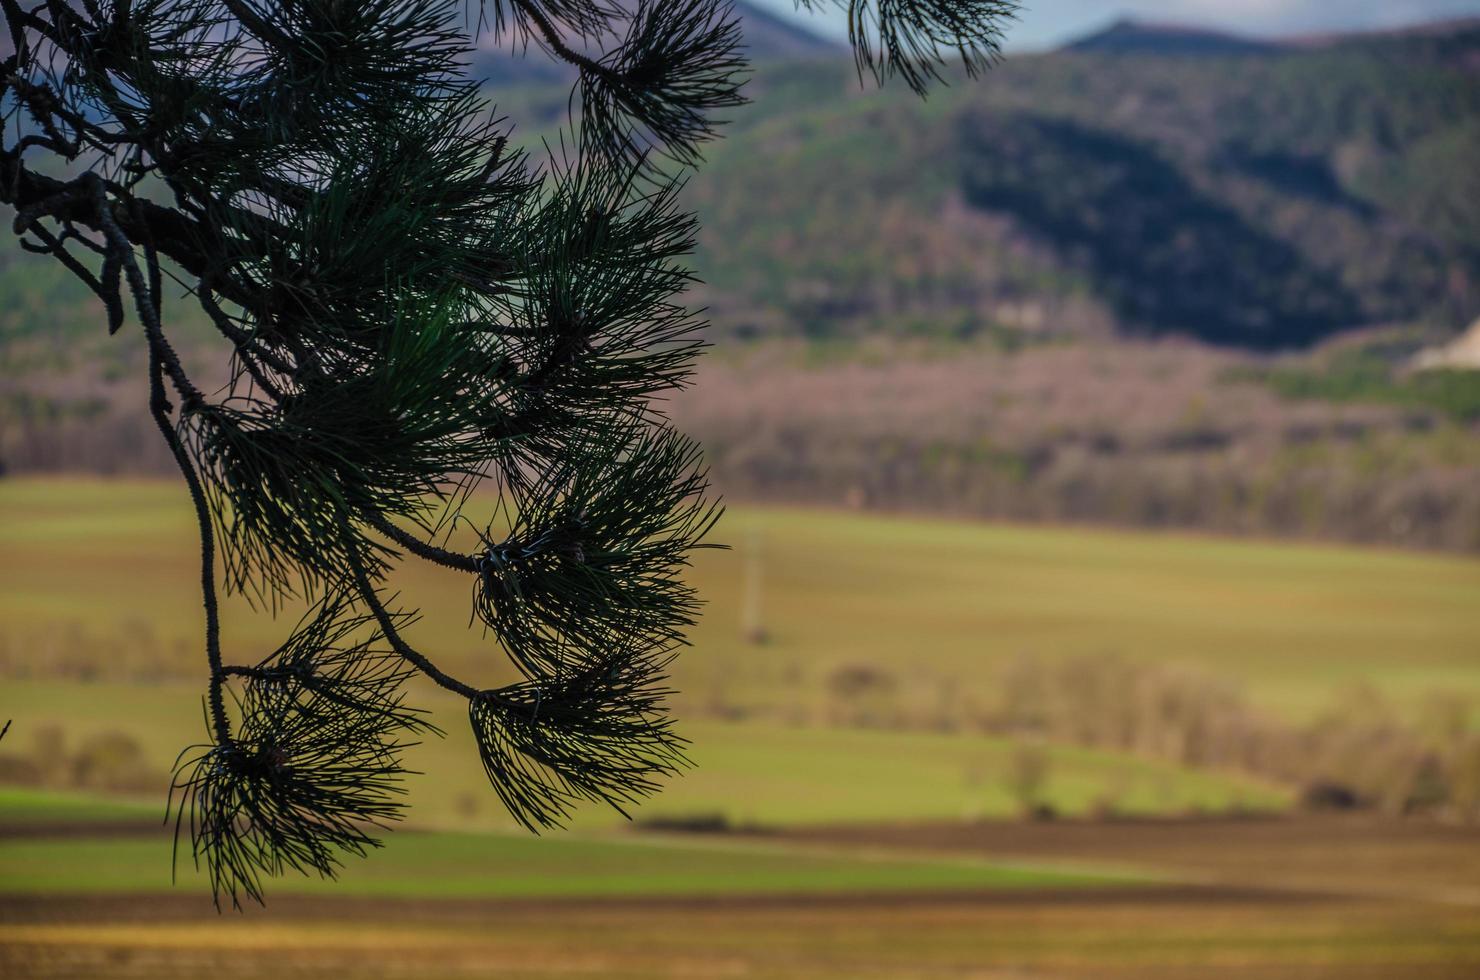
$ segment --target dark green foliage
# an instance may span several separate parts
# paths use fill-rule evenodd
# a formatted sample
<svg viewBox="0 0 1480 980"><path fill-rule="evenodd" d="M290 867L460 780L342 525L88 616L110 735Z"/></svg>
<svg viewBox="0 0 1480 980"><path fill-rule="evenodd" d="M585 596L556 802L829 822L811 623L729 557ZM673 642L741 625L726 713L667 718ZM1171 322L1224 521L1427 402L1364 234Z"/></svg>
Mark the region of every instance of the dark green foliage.
<svg viewBox="0 0 1480 980"><path fill-rule="evenodd" d="M613 147L635 164L657 148L681 164L697 163L697 143L714 135L711 113L744 104L737 86L746 62L739 54L740 30L731 10L707 0L639 0L624 42L600 62L581 66L582 118L587 132L601 145Z"/></svg>
<svg viewBox="0 0 1480 980"><path fill-rule="evenodd" d="M503 341L508 374L525 382L505 385L499 412L489 420L486 432L510 448L504 475L513 483L523 482L530 459L558 457L568 439L584 440L611 416L643 416L651 411L650 399L682 383L699 348L700 321L674 298L693 278L681 259L693 249L695 222L677 203L675 184L634 189L635 171L597 166L579 159L555 168L519 230L510 271L524 286L515 294L488 297L488 310L508 324Z"/></svg>
<svg viewBox="0 0 1480 980"><path fill-rule="evenodd" d="M663 661L630 646L619 637L600 663L572 667L540 681L531 681L470 699L470 719L485 769L496 791L515 818L530 830L560 827L582 801L605 803L626 814L624 807L659 789L660 781L688 764L682 752L684 741L671 730L671 721L663 716Z"/></svg>
<svg viewBox="0 0 1480 980"><path fill-rule="evenodd" d="M360 854L378 845L374 832L401 816L404 772L399 760L404 734L435 731L417 711L403 705L402 684L414 671L385 645L366 616L355 613L347 596L324 600L300 623L284 646L255 667L230 671L247 679L236 708L237 721L231 740L188 749L179 760L172 794L179 792L176 833L187 824L195 862L207 864L214 894L238 907L242 896L262 901L262 876L277 876L288 870L330 876L346 853Z"/></svg>
<svg viewBox="0 0 1480 980"><path fill-rule="evenodd" d="M1480 372L1460 369L1436 369L1404 374L1378 352L1360 349L1339 352L1321 366L1283 366L1240 372L1233 379L1262 382L1281 395L1293 399L1315 399L1324 401L1390 404L1410 408L1437 410L1463 423L1480 422Z"/></svg>
<svg viewBox="0 0 1480 980"><path fill-rule="evenodd" d="M942 70L952 58L958 58L967 73L974 76L992 64L999 53L1004 21L1012 17L1020 5L1012 0L805 0L798 0L799 6L814 10L828 4L846 11L850 38L860 72L869 71L880 82L900 76L916 93L924 93L931 83L942 80Z"/></svg>
<svg viewBox="0 0 1480 980"><path fill-rule="evenodd" d="M1065 254L1074 255L1125 324L1158 332L1189 328L1210 341L1265 347L1302 344L1359 320L1359 306L1335 276L1310 264L1292 245L1247 223L1242 216L1187 182L1174 166L1136 142L1074 123L1015 115L970 114L959 122L964 152L962 186L968 204L1010 214Z"/></svg>
<svg viewBox="0 0 1480 980"><path fill-rule="evenodd" d="M150 413L189 489L200 531L209 743L186 752L177 771L177 830L188 823L193 856L208 866L216 900L262 899L262 878L293 870L331 876L343 855L376 846L375 831L400 813L401 737L430 729L399 692L413 672L468 700L474 733L495 791L530 829L558 825L578 800L629 806L683 762L665 705L664 673L698 607L679 574L716 519L696 446L671 429L659 402L686 382L703 323L682 304L696 223L677 203L678 179L652 161L691 164L714 125L711 112L739 104L744 65L732 11L717 0L642 0L631 10L595 0L491 0L491 24L577 68L581 119L541 169L509 149L509 130L461 71L470 56L462 0L152 0L21 6L1 0L12 47L0 71L0 122L18 138L0 148L0 199L15 207L23 247L55 259L105 305L109 334L137 319L149 363ZM412 614L394 608L392 573L406 554L459 570L473 583L475 609L526 679L500 691L450 676L401 634ZM255 667L230 665L222 650L216 579L219 547L228 591L242 591L272 611L295 597L316 604L279 651ZM922 0L891 6L885 30L891 68L946 41L954 24L969 64L1001 4L982 4L965 20ZM197 386L169 339L166 278L180 286L230 352L230 381L218 392ZM442 547L480 488L490 495L483 547L471 556ZM500 513L511 532L494 540Z"/></svg>
<svg viewBox="0 0 1480 980"><path fill-rule="evenodd" d="M476 474L488 457L489 445L469 437L469 430L487 429L502 422L503 362L474 341L459 316L460 304L427 299L400 310L387 310L379 322L373 368L346 371L340 376L308 374L266 413L253 398L235 398L201 408L189 418L189 433L203 467L225 553L228 585L268 599L293 592L299 583L310 592L343 576L355 562L378 563L378 548L361 536L345 533L351 522L372 515L425 520L447 480Z"/></svg>
<svg viewBox="0 0 1480 980"><path fill-rule="evenodd" d="M597 667L639 634L660 654L677 646L699 610L695 595L680 577L690 546L705 535L719 514L701 500L704 478L696 445L671 431L640 430L572 449L563 461L512 497L513 527L499 541L486 531L484 551L476 557L475 609L525 675L533 681Z"/></svg>

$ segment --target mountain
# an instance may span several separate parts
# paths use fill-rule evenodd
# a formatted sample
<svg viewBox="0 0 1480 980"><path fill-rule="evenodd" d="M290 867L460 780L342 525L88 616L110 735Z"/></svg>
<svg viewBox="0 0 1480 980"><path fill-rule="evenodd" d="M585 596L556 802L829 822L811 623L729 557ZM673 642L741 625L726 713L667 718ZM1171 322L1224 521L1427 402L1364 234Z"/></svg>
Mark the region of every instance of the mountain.
<svg viewBox="0 0 1480 980"><path fill-rule="evenodd" d="M695 304L708 307L719 336L812 338L844 343L871 336L995 339L1010 345L1086 335L1186 336L1231 347L1271 350L1308 346L1354 328L1421 321L1454 328L1480 317L1480 91L1472 65L1480 64L1480 25L1461 25L1264 50L1240 48L1194 57L1167 57L1154 50L1077 49L1011 58L978 81L954 78L923 104L900 86L862 93L849 58L778 59L762 66L748 90L755 103L736 112L684 193L701 218ZM0 340L52 324L62 333L84 323L85 291L52 266L9 247L0 256ZM569 78L494 91L531 143L566 112ZM810 52L834 50L782 23L780 36ZM782 44L764 31L752 35L761 56ZM498 65L548 64L533 51L526 62L499 54ZM739 8L752 24L767 23L749 6Z"/></svg>
<svg viewBox="0 0 1480 980"><path fill-rule="evenodd" d="M815 65L771 70L690 187L703 223L699 267L716 324L735 333L843 339L875 334L1024 337L1089 333L1176 334L1260 350L1305 346L1352 328L1420 320L1457 326L1480 316L1480 89L1469 66L1480 54L1480 32L1461 25L1447 33L1364 38L1313 48L1229 47L1196 57L1165 57L1160 50L1076 49L1008 60L984 78L936 91L926 105L895 89L860 97L848 66Z"/></svg>
<svg viewBox="0 0 1480 980"><path fill-rule="evenodd" d="M1313 50L1347 46L1379 48L1391 55L1402 51L1411 56L1472 48L1467 39L1480 30L1480 17L1462 17L1408 24L1397 27L1269 37L1252 37L1191 24L1147 21L1134 18L1123 18L1100 30L1065 45L1063 50L1115 54L1194 55L1267 54L1283 50Z"/></svg>
<svg viewBox="0 0 1480 980"><path fill-rule="evenodd" d="M1467 27L1434 33L1355 37L1280 49L1169 56L1153 51L1072 50L1010 59L977 82L954 77L923 103L898 86L863 92L846 56L761 65L739 110L683 193L702 221L691 306L708 308L718 349L671 408L678 424L702 440L715 479L731 497L1012 518L1320 535L1414 546L1480 549L1480 374L1461 372L1455 327L1480 317L1480 91L1472 69L1480 38ZM60 264L26 253L13 243L0 248L0 469L166 470L173 464L138 407L147 397L137 333L108 336L95 300ZM493 91L530 143L566 117L569 77ZM182 357L208 379L221 363L202 317L172 290L168 317ZM732 343L748 337L784 339L779 345Z"/></svg>
<svg viewBox="0 0 1480 980"><path fill-rule="evenodd" d="M1428 38L1449 39L1464 36L1480 29L1480 16L1443 19L1380 29L1300 35L1282 39L1286 45L1311 48L1353 43L1376 42L1380 43L1401 40L1415 40Z"/></svg>
<svg viewBox="0 0 1480 980"><path fill-rule="evenodd" d="M1065 46L1070 51L1124 54L1160 54L1193 55L1264 53L1277 49L1279 44L1188 25L1149 22L1128 18L1117 21L1107 28Z"/></svg>
<svg viewBox="0 0 1480 980"><path fill-rule="evenodd" d="M741 0L733 4L735 11L739 14L748 55L756 61L768 61L782 59L803 59L844 55L847 50L841 45L814 33L792 21Z"/></svg>

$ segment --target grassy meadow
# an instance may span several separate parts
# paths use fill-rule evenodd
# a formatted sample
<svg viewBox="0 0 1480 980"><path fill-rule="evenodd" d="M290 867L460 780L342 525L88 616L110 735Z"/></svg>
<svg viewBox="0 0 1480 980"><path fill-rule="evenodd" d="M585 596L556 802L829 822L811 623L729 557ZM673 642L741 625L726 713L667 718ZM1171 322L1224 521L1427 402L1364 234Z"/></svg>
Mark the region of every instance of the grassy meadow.
<svg viewBox="0 0 1480 980"><path fill-rule="evenodd" d="M722 698L741 713L764 706L809 721L819 713L829 672L853 664L894 671L913 699L939 698L941 687L986 697L992 668L1015 657L1059 658L1110 654L1186 665L1232 679L1265 708L1294 715L1314 714L1341 687L1366 682L1392 696L1413 700L1432 690L1480 691L1480 560L1423 553L1134 532L981 524L816 511L731 508L714 536L734 550L698 554L692 578L709 604L693 637L694 651L676 664L675 683L689 701ZM174 483L28 479L0 481L0 615L10 663L39 668L78 641L110 650L97 672L116 676L135 657L140 669L193 678L199 671L194 529L182 489ZM394 583L425 614L413 634L456 671L494 682L510 675L501 655L469 621L469 588L459 576L411 560ZM234 603L225 611L228 655L245 662L270 653L285 627ZM758 565L764 644L747 643L741 623L747 568Z"/></svg>
<svg viewBox="0 0 1480 980"><path fill-rule="evenodd" d="M712 840L690 837L596 838L558 835L538 838L524 833L411 832L390 834L371 860L358 861L348 854L339 880L290 875L271 883L272 895L429 898L522 898L771 894L865 891L1083 887L1132 884L1140 879L1130 871L1004 862L926 854L921 857L842 851L824 844ZM21 892L51 895L159 892L173 885L165 829L144 833L159 818L157 808L134 808L135 821L123 821L118 803L12 792L0 796L0 826L36 828L36 812L48 813L51 828L81 826L86 833L65 837L0 839L0 894ZM204 894L210 888L203 872L191 865L187 843L174 870L177 887Z"/></svg>
<svg viewBox="0 0 1480 980"><path fill-rule="evenodd" d="M735 550L700 554L692 576L710 604L673 676L695 767L637 815L667 819L720 815L732 825L1009 817L1017 806L1003 779L1015 747L1006 739L941 730L840 725L832 677L847 669L888 676L895 712L929 718L942 704L991 699L1001 667L1022 656L1047 660L1109 654L1185 666L1244 688L1259 709L1305 718L1345 689L1365 683L1419 710L1426 691L1480 691L1480 562L1444 556L1193 537L974 524L803 511L735 508L716 533ZM18 722L11 744L24 749L28 731L59 730L73 743L113 731L133 737L159 773L201 732L194 531L181 488L170 482L15 480L0 483L0 633L7 672L0 713ZM1124 814L1281 808L1290 791L1241 776L1082 747L1049 745L1046 795L1061 813L1083 813L1109 795ZM409 753L414 819L422 825L468 829L508 826L482 775L459 705L426 684L411 693L448 732ZM469 621L467 583L413 560L395 582L425 613L412 634L458 674L495 683L509 675L503 656ZM286 624L232 601L225 615L227 656L248 663L268 654ZM742 627L747 575L758 595L764 642L748 642ZM590 812L577 825L595 830L624 822L613 812Z"/></svg>
<svg viewBox="0 0 1480 980"><path fill-rule="evenodd" d="M1380 690L1405 717L1422 720L1432 691L1480 695L1480 562L1448 556L1173 535L981 524L789 509L733 508L716 534L734 550L702 553L691 574L710 605L672 679L694 766L627 821L613 811L581 811L570 833L517 834L487 785L458 703L421 684L411 694L447 732L407 751L409 818L367 861L350 858L339 883L294 876L268 883L269 908L222 919L211 906L204 880L184 853L173 885L163 810L170 762L202 733L194 532L182 490L174 481L0 480L0 719L15 719L1 752L64 760L130 743L138 778L115 793L71 785L0 786L0 975L23 977L485 976L744 977L1470 977L1480 968L1480 894L1468 883L1480 845L1476 830L1372 815L1347 818L1294 816L1295 785L1146 753L1042 742L1042 801L1067 820L1025 823L1011 783L1024 743L948 720L994 698L1012 664L1112 657L1160 666L1239 691L1259 712L1305 725L1346 689ZM395 583L425 614L414 636L458 673L494 684L509 674L499 651L469 624L466 582L411 564ZM286 625L233 600L226 605L227 656L247 662L267 655ZM727 831L703 836L674 829L710 822Z"/></svg>
<svg viewBox="0 0 1480 980"><path fill-rule="evenodd" d="M697 721L684 725L694 765L648 803L633 811L639 820L681 820L722 815L728 823L761 828L802 823L971 818L1013 815L1016 804L999 777L1008 767L1011 748L1006 740L962 736L783 727L776 724ZM201 739L200 690L179 684L145 687L107 682L83 685L10 680L0 701L0 712L16 720L16 732L60 727L73 742L108 733L125 733L139 742L157 772L159 808L168 782L162 775L180 749ZM1244 777L1179 769L1170 764L1070 746L1049 748L1052 800L1065 814L1086 813L1098 796L1113 786L1126 814L1243 808L1272 811L1287 804L1288 792ZM514 825L490 790L459 706L436 695L425 698L447 735L408 749L410 818L416 825L452 829L513 829ZM583 830L613 829L627 823L616 811L590 806L572 824Z"/></svg>
<svg viewBox="0 0 1480 980"><path fill-rule="evenodd" d="M1376 978L1460 980L1480 968L1480 902L1471 883L1480 841L1473 830L1399 829L1365 820L943 825L727 838L539 839L499 834L400 833L373 860L352 865L337 884L293 877L277 882L267 908L215 913L187 862L172 890L161 828L84 800L11 793L0 796L0 973L8 977L457 977L859 977ZM38 813L53 821L45 835L34 832ZM1414 872L1396 882L1394 865Z"/></svg>

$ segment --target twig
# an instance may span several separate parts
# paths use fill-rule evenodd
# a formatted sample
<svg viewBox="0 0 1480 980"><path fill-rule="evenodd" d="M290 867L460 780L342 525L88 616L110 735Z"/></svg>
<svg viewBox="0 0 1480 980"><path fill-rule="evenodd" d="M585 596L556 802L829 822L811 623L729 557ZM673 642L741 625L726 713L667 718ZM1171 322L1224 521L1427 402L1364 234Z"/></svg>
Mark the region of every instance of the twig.
<svg viewBox="0 0 1480 980"><path fill-rule="evenodd" d="M424 559L454 570L477 573L479 570L477 562L474 558L445 550L423 541L400 528L380 514L367 518L371 526L400 546Z"/></svg>
<svg viewBox="0 0 1480 980"><path fill-rule="evenodd" d="M351 563L353 578L357 589L395 652L414 666L441 687L470 700L482 699L486 693L445 673L428 658L412 647L402 638L392 618L382 603L359 558L352 558Z"/></svg>

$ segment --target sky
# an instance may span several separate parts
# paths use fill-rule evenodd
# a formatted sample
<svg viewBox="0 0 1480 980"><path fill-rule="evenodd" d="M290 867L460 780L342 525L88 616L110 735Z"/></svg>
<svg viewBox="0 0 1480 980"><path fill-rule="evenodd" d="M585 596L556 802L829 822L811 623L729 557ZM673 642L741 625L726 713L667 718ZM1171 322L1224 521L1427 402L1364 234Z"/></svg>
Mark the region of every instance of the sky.
<svg viewBox="0 0 1480 980"><path fill-rule="evenodd" d="M1450 17L1480 16L1480 0L1118 0L1021 0L1025 8L1008 32L1008 48L1015 50L1036 50L1061 44L1128 16L1157 21L1197 24L1254 35L1281 35L1394 27ZM794 0L750 0L757 5L781 12L794 12ZM830 27L841 33L841 16L808 18L816 28Z"/></svg>

